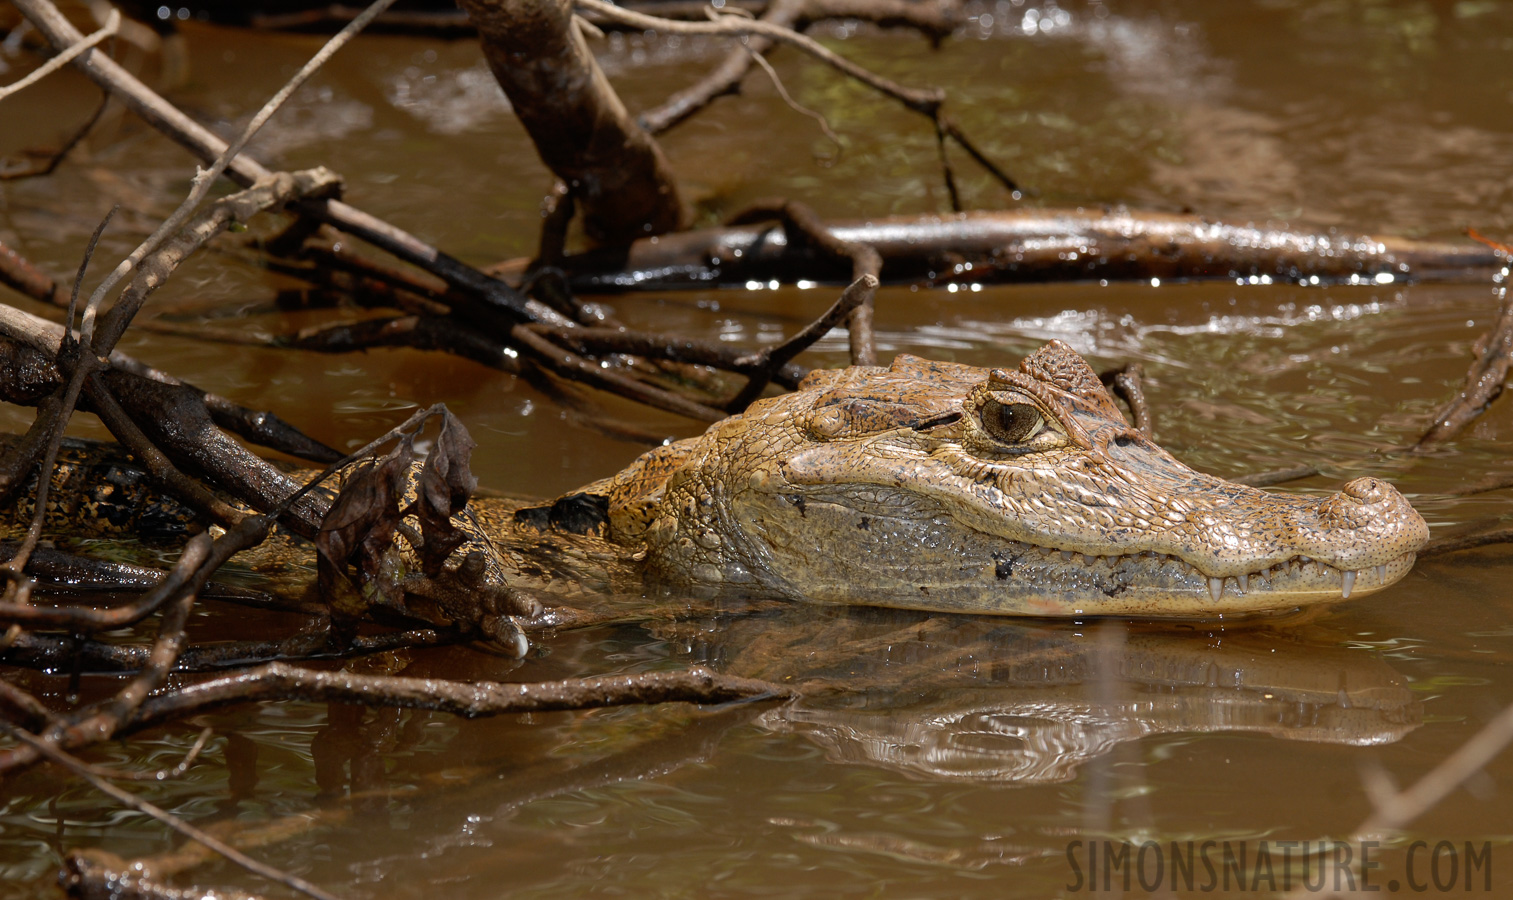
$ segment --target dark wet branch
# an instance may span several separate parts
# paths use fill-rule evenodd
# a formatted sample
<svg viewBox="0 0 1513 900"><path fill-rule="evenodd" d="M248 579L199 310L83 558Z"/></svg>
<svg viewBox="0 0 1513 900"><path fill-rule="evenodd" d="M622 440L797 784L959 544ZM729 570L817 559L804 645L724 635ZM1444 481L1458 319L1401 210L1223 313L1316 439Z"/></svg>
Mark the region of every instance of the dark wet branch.
<svg viewBox="0 0 1513 900"><path fill-rule="evenodd" d="M299 263L287 263L277 258L264 258L261 263L273 271L298 278L350 297L360 305L367 307L388 307L416 314L448 315L460 298L452 296L447 282L427 272L420 272L376 259L353 249L350 242L326 237L324 233L280 254L298 259ZM323 232L337 233L323 225ZM277 253L270 245L268 252Z"/></svg>
<svg viewBox="0 0 1513 900"><path fill-rule="evenodd" d="M678 672L657 672L530 683L477 682L471 683L308 670L275 662L250 671L192 685L147 702L133 724L139 726L231 703L273 699L330 702L434 710L472 718L504 714L672 702L715 703L794 696L791 688L754 679L724 675L700 667Z"/></svg>
<svg viewBox="0 0 1513 900"><path fill-rule="evenodd" d="M906 108L929 118L942 139L947 136L959 143L976 160L986 163L986 170L1016 197L1019 187L998 166L988 163L986 157L943 112L945 93L937 88L910 88L879 75L835 53L780 20L801 10L776 10L782 0L775 0L762 19L752 20L741 15L721 14L711 8L711 22L683 22L650 16L616 6L603 0L575 0L578 7L629 25L664 33L739 36L791 45L902 104ZM733 61L728 60L717 71L675 103L669 102L667 111L658 115L650 124L666 127L713 97L715 91L728 90L744 74ZM818 12L825 4L821 1L810 5L809 13ZM776 21L765 20L770 13Z"/></svg>
<svg viewBox="0 0 1513 900"><path fill-rule="evenodd" d="M610 368L606 368L552 343L532 329L522 325L513 332L514 343L533 363L560 377L579 382L653 406L703 421L713 422L726 417L722 411L661 388L637 380Z"/></svg>
<svg viewBox="0 0 1513 900"><path fill-rule="evenodd" d="M221 671L275 662L298 662L322 659L352 659L395 650L449 644L459 640L457 635L428 628L374 635L361 635L342 641L326 627L277 640L240 641L184 646L173 669L179 673ZM92 640L23 634L8 648L0 652L0 659L9 664L35 669L58 671L76 666L87 672L138 672L148 663L150 649L144 646L107 643Z"/></svg>
<svg viewBox="0 0 1513 900"><path fill-rule="evenodd" d="M872 283L850 314L848 323L851 341L851 361L853 365L876 365L875 339L873 332L873 292L881 277L883 259L870 243L845 238L830 230L808 206L794 201L768 200L756 202L731 218L729 225L740 225L774 219L781 222L789 245L801 252L808 249L821 258L849 262L851 267L850 280L854 285L870 278Z"/></svg>
<svg viewBox="0 0 1513 900"><path fill-rule="evenodd" d="M679 336L617 328L584 327L567 329L531 326L539 333L583 356L597 356L603 354L629 354L652 360L667 360L706 366L749 376L760 367L750 354L727 345ZM770 380L792 390L808 372L807 368L791 363L776 367L771 373Z"/></svg>
<svg viewBox="0 0 1513 900"><path fill-rule="evenodd" d="M542 222L536 258L532 268L552 265L564 255L570 225L577 212L577 206L572 191L564 181L558 179L542 202Z"/></svg>
<svg viewBox="0 0 1513 900"><path fill-rule="evenodd" d="M323 353L345 353L380 347L407 347L424 350L448 352L500 371L518 375L521 370L519 357L508 352L505 345L469 329L452 319L421 315L408 315L366 320L354 323L335 323L311 327L292 335L273 338L271 345Z"/></svg>
<svg viewBox="0 0 1513 900"><path fill-rule="evenodd" d="M1411 448L1415 452L1421 452L1453 439L1488 408L1502 393L1510 370L1513 366L1513 302L1505 296L1496 323L1477 341L1477 356L1469 368L1462 387L1457 396L1436 412L1431 425ZM1506 289L1498 289L1505 295Z"/></svg>
<svg viewBox="0 0 1513 900"><path fill-rule="evenodd" d="M1425 242L1396 238L1305 234L1218 223L1196 216L1117 210L1036 209L824 223L826 230L843 241L870 245L880 253L889 283L1032 283L1073 280L1269 279L1274 281L1367 282L1390 275L1394 280L1484 279L1503 264L1497 253L1473 244ZM745 285L747 281L791 283L800 280L841 283L851 280L850 267L808 245L791 243L780 229L746 226L729 226L661 236L656 242L638 240L629 247L572 255L558 263L575 291L589 292ZM523 270L524 259L495 268L505 273Z"/></svg>
<svg viewBox="0 0 1513 900"><path fill-rule="evenodd" d="M1100 379L1105 386L1126 403L1131 413L1135 427L1148 438L1153 437L1153 420L1150 407L1143 391L1144 366L1137 362L1131 362L1118 369L1108 371L1100 374Z"/></svg>
<svg viewBox="0 0 1513 900"><path fill-rule="evenodd" d="M90 116L62 145L45 160L26 167L15 169L0 169L0 181L8 181L47 176L53 173L58 167L97 124L108 106L111 99L109 93L105 92L95 110Z"/></svg>
<svg viewBox="0 0 1513 900"><path fill-rule="evenodd" d="M877 279L873 275L863 274L847 288L827 312L814 322L778 346L763 350L739 361L753 370L746 385L726 404L726 411L733 413L743 410L759 397L776 372L798 354L823 337L857 311L868 305L875 294Z"/></svg>
<svg viewBox="0 0 1513 900"><path fill-rule="evenodd" d="M305 880L253 859L200 829L123 789L94 773L92 768L50 743L22 730L0 723L0 728L49 761L69 769L77 776L118 803L148 815L181 834L214 850L229 861L271 881L320 900L338 900L335 896Z"/></svg>
<svg viewBox="0 0 1513 900"><path fill-rule="evenodd" d="M223 525L233 525L242 520L246 514L215 495L198 482L185 476L147 437L120 405L98 376L86 378L86 388L91 408L111 432L146 469L153 479L169 493Z"/></svg>
<svg viewBox="0 0 1513 900"><path fill-rule="evenodd" d="M758 35L746 39L745 43L729 52L719 64L698 82L675 93L657 107L641 114L637 120L652 135L660 134L685 120L705 107L718 97L738 92L741 81L749 72L756 56L767 52L774 46L772 39ZM778 27L797 28L807 0L773 0L761 14L760 20Z"/></svg>
<svg viewBox="0 0 1513 900"><path fill-rule="evenodd" d="M1467 535L1454 535L1434 539L1418 552L1418 558L1423 559L1460 551L1498 544L1513 542L1513 527Z"/></svg>

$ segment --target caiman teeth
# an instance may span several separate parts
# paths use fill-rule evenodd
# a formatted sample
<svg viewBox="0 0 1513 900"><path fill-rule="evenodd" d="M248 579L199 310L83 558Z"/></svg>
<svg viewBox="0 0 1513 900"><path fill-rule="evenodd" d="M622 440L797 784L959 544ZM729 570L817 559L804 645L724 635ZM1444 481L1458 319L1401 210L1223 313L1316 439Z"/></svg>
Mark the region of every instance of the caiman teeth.
<svg viewBox="0 0 1513 900"><path fill-rule="evenodd" d="M1121 584L1138 584L1139 574L1127 575L1124 565L1137 565L1158 578L1194 579L1198 585L1204 585L1215 604L1224 601L1227 592L1232 596L1250 595L1252 588L1261 593L1277 590L1280 582L1284 591L1289 589L1285 583L1300 576L1314 585L1336 573L1341 577L1340 599L1349 599L1355 591L1359 576L1366 576L1365 586L1373 591L1387 584L1389 563L1349 570L1317 558L1300 555L1291 557L1254 571L1231 575L1211 576L1179 556L1150 550L1106 556L1088 552L1038 547L1042 560L1057 565L1080 564L1098 579L1113 576L1117 579L1132 578Z"/></svg>

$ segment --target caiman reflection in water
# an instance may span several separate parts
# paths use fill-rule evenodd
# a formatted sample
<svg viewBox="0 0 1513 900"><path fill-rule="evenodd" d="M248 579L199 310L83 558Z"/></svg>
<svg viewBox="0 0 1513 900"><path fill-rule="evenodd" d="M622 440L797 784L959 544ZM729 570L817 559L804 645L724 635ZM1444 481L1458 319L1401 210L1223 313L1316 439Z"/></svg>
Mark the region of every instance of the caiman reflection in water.
<svg viewBox="0 0 1513 900"><path fill-rule="evenodd" d="M1085 628L1052 622L1034 624L965 616L928 616L900 611L855 609L829 611L818 624L809 613L790 610L724 622L718 627L662 627L658 635L685 643L694 658L740 674L801 687L802 699L764 713L757 721L773 731L799 733L823 747L832 761L885 767L917 778L1032 784L1072 780L1081 765L1113 751L1118 744L1153 735L1253 732L1288 740L1354 745L1390 744L1422 724L1422 705L1400 675L1373 654L1341 647L1346 637L1317 624L1273 625L1212 631L1201 628L1133 626L1112 622Z"/></svg>

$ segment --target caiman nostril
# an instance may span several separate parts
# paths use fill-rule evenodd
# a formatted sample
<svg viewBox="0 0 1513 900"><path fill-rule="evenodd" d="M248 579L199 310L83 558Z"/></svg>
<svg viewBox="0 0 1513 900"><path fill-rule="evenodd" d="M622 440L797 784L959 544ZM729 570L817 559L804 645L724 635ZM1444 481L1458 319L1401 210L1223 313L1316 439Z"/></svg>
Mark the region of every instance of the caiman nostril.
<svg viewBox="0 0 1513 900"><path fill-rule="evenodd" d="M1395 490L1391 486L1376 478L1367 476L1353 480L1343 486L1342 493L1351 498L1365 504L1370 504L1380 502L1388 498Z"/></svg>

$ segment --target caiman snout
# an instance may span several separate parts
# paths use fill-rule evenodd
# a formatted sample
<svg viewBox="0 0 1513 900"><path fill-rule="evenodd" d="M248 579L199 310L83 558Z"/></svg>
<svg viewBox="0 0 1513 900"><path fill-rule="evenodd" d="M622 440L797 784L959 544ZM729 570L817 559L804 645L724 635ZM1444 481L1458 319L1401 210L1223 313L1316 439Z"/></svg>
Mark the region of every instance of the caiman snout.
<svg viewBox="0 0 1513 900"><path fill-rule="evenodd" d="M1355 479L1344 485L1340 492L1322 501L1318 507L1321 524L1331 529L1371 529L1376 526L1404 531L1404 536L1421 535L1416 545L1403 547L1399 552L1409 552L1417 549L1428 537L1427 526L1402 494L1390 484L1380 479L1368 476Z"/></svg>
<svg viewBox="0 0 1513 900"><path fill-rule="evenodd" d="M1337 493L1321 501L1318 508L1318 517L1327 551L1320 556L1343 572L1343 595L1349 597L1358 571L1374 571L1379 584L1390 583L1389 566L1405 573L1415 554L1428 540L1428 528L1423 519L1396 488L1384 481L1373 477L1362 477L1349 482Z"/></svg>

